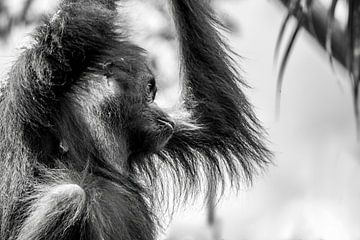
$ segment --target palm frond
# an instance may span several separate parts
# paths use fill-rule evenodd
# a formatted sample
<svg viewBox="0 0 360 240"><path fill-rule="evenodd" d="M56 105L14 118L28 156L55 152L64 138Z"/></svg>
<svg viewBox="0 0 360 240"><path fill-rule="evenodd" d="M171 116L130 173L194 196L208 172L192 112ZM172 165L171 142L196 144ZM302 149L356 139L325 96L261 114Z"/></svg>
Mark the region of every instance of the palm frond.
<svg viewBox="0 0 360 240"><path fill-rule="evenodd" d="M296 38L301 27L301 23L303 18L301 11L300 1L296 0L291 0L289 4L288 10L287 14L282 23L281 26L276 43L274 55L274 66L277 67L277 62L279 58L280 50L283 39L284 39L285 31L287 27L292 16L297 16L300 18L291 34L286 46L284 54L281 59L280 66L278 72L276 92L276 117L278 117L280 113L281 93L283 81L283 78L287 63Z"/></svg>
<svg viewBox="0 0 360 240"><path fill-rule="evenodd" d="M360 29L359 31L360 25L360 2L357 0L351 0L349 3L348 31L349 37L349 42L347 54L348 57L347 66L349 70L351 82L352 83L353 91L354 110L357 121L357 127L358 139L360 137L359 114L359 92L360 70Z"/></svg>
<svg viewBox="0 0 360 240"><path fill-rule="evenodd" d="M325 45L326 50L328 53L329 57L329 61L333 70L334 70L334 65L332 51L332 36L334 28L333 27L335 15L335 11L338 1L339 0L333 0L331 3L330 10L329 8L328 16L326 38L326 47Z"/></svg>
<svg viewBox="0 0 360 240"><path fill-rule="evenodd" d="M288 11L286 16L282 22L280 30L277 38L276 45L274 53L274 57L273 61L274 63L274 67L276 67L276 65L279 55L281 44L284 37L285 31L293 14L295 13L297 4L291 4ZM299 3L295 1L291 3Z"/></svg>
<svg viewBox="0 0 360 240"><path fill-rule="evenodd" d="M359 99L360 65L360 0L331 0L329 6L324 5L323 1L319 0L279 0L282 4L286 6L288 14L280 28L278 40L275 47L275 61L278 61L280 50L285 28L291 16L297 19L298 23L295 29L292 33L285 47L285 52L281 60L281 64L278 70L277 87L277 109L280 104L280 96L286 64L289 59L290 52L293 47L294 41L298 34L300 26L307 30L329 55L329 62L334 71L334 58L348 70L350 82L353 92L354 111L358 128L358 132L360 137L360 122ZM337 18L335 13L340 2L344 5L348 7L348 20L346 29L342 29Z"/></svg>
<svg viewBox="0 0 360 240"><path fill-rule="evenodd" d="M283 81L283 78L286 67L289 57L294 45L295 40L298 35L299 31L301 28L301 24L303 20L303 17L301 17L296 25L295 29L294 29L288 42L282 59L281 62L278 72L276 96L276 116L278 117L280 113L281 93Z"/></svg>

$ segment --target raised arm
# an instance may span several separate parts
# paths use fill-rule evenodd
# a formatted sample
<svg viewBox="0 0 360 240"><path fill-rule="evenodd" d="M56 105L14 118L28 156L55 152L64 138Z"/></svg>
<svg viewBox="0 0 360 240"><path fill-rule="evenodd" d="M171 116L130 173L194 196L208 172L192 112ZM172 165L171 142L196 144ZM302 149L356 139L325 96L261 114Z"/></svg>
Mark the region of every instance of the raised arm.
<svg viewBox="0 0 360 240"><path fill-rule="evenodd" d="M250 180L257 168L265 166L269 161L271 155L265 145L263 130L253 112L252 107L241 89L247 87L238 73L236 63L229 54L233 54L218 31L222 26L216 18L206 0L171 0L172 8L180 44L180 48L183 78L183 91L186 109L191 113L190 124L179 125L173 137L166 148L171 157L178 160L177 162L181 167L179 172L184 174L184 179L188 179L189 186L184 186L187 190L190 186L199 185L199 178L205 178L208 182L207 189L216 187L218 183L223 184L228 178L236 187L241 179Z"/></svg>

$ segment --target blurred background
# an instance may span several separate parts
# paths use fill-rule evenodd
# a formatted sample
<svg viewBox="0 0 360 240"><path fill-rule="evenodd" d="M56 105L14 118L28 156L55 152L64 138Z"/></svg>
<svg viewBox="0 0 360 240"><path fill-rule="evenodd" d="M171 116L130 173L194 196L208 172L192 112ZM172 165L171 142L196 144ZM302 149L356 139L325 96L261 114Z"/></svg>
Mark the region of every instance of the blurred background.
<svg viewBox="0 0 360 240"><path fill-rule="evenodd" d="M265 172L256 177L253 186L244 186L238 194L227 193L215 208L215 224L209 228L207 221L208 207L196 202L183 207L174 215L170 225L166 227L159 239L178 240L208 240L216 238L230 240L300 240L304 239L325 240L360 240L360 146L357 137L356 119L354 111L354 81L345 69L346 63L330 62L328 54L315 39L311 30L300 29L292 46L291 56L281 63L282 57L277 58L280 63L274 67L274 54L279 33L284 20L291 10L291 6L287 8L279 0L214 0L210 2L230 31L224 34L237 54L243 56L239 60L243 76L251 87L245 90L258 116L267 130L270 148L275 152L274 164ZM164 1L160 0L133 0L124 2L124 18L129 20L133 38L148 51L155 69L160 90L157 101L164 106L169 107L175 104L180 96L178 77L177 45ZM30 43L30 34L43 15L53 13L58 1L36 0L0 0L0 79L4 79L12 64L23 47ZM347 7L339 4L334 16L340 25L347 22ZM276 69L285 65L284 75L279 77L282 82L280 108L276 106L279 78ZM298 22L292 18L286 23L288 28L284 32L283 39L291 38ZM332 0L315 0L329 7ZM286 47L279 50L279 55L287 53ZM292 40L283 40L285 46ZM277 107L280 113L276 117Z"/></svg>

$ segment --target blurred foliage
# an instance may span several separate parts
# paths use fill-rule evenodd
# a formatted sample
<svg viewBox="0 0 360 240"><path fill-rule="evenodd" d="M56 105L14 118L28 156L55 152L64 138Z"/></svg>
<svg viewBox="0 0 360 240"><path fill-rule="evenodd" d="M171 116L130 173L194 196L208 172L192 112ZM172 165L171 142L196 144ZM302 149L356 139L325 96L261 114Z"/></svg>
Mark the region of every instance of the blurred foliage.
<svg viewBox="0 0 360 240"><path fill-rule="evenodd" d="M281 92L283 81L284 72L291 52L293 48L295 40L299 34L299 30L303 28L310 33L323 49L328 53L330 63L333 67L333 59L335 59L348 70L350 82L353 90L354 110L358 125L359 130L359 92L360 70L360 0L329 0L327 5L326 1L316 0L277 0L287 7L287 14L281 25L275 49L274 62L279 61L277 91L277 110L279 113ZM298 21L293 28L287 41L283 41L286 29L290 26L289 22L293 17ZM345 8L346 15L336 15L338 8ZM282 45L286 45L283 48L283 54L280 59L279 55ZM346 24L343 26L343 21Z"/></svg>
<svg viewBox="0 0 360 240"><path fill-rule="evenodd" d="M0 39L7 39L7 38L11 32L12 28L21 25L29 25L37 22L41 19L41 15L34 15L30 17L29 15L29 11L31 7L34 2L34 0L26 0L22 2L21 11L17 13L13 13L9 10L8 5L6 5L4 0L0 0Z"/></svg>
<svg viewBox="0 0 360 240"><path fill-rule="evenodd" d="M39 22L45 13L29 14L32 7L36 1L34 0L30 0L16 1L21 9L21 11L15 13L11 12L8 6L7 2L12 0L0 0L0 40L6 40L10 34L12 29L20 25L28 25L33 24ZM231 17L224 13L220 13L223 22L226 27L231 31L236 31L237 25ZM144 2L151 3L159 11L164 15L167 15L166 5L163 0L141 0ZM166 39L172 39L173 37L170 32L163 32L162 37ZM210 0L210 2L221 1L219 0ZM226 0L229 1L234 1L232 0Z"/></svg>

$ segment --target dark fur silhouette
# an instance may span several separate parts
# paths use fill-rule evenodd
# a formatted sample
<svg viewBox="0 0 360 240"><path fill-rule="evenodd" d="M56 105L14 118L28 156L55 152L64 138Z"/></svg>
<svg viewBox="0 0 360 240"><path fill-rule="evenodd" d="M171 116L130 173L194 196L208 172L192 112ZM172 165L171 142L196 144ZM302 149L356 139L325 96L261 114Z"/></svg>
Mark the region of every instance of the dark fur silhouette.
<svg viewBox="0 0 360 240"><path fill-rule="evenodd" d="M253 113L250 105L240 88L245 86L238 74L225 44L216 29L220 25L205 2L201 0L169 0L172 9L180 43L183 79L184 110L189 113L187 118L170 117L153 103L156 92L155 80L147 65L146 54L141 48L131 43L126 34L126 28L119 23L115 0L84 0L76 1L64 0L55 15L45 21L34 33L34 43L21 54L8 76L5 87L1 89L0 104L0 239L5 240L119 240L150 240L156 238L157 219L154 213L156 201L166 193L160 180L172 179L176 194L183 199L199 191L221 191L226 184L237 186L242 179L250 180L256 169L267 164L271 155L263 143L262 129Z"/></svg>

